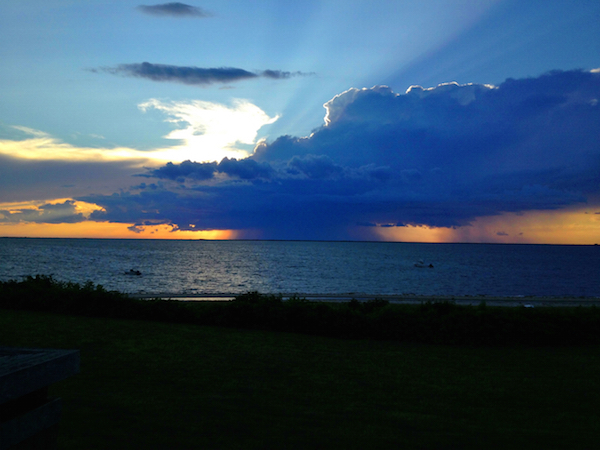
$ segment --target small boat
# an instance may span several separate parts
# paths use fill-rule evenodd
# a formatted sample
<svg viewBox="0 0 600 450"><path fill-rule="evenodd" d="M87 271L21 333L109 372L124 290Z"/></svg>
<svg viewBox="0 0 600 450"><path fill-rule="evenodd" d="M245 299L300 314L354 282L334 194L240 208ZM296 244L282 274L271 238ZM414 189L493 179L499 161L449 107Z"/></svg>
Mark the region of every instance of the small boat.
<svg viewBox="0 0 600 450"><path fill-rule="evenodd" d="M138 270L131 269L123 274L128 275L140 276L143 274Z"/></svg>
<svg viewBox="0 0 600 450"><path fill-rule="evenodd" d="M420 260L414 263L415 268L416 267L421 268L431 268L435 267L431 264L426 264L421 260Z"/></svg>

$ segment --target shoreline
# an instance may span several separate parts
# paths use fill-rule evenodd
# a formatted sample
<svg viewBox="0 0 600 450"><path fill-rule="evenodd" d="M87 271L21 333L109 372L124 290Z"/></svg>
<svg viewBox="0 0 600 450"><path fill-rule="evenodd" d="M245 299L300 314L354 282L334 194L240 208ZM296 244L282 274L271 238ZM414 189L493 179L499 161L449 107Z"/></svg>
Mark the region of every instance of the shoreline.
<svg viewBox="0 0 600 450"><path fill-rule="evenodd" d="M392 294L380 295L357 293L323 294L300 294L278 293L285 301L291 297L304 298L309 301L339 303L348 302L354 299L363 302L379 299L385 300L393 304L417 304L431 302L435 303L448 302L466 306L477 306L484 302L488 306L520 307L583 307L600 306L600 297L546 297L524 296L507 296L467 295L461 296L439 295L418 295L408 294L396 295ZM157 294L129 294L130 297L140 299L157 299L189 302L214 301L232 301L238 294L227 293L215 294L176 294L161 293Z"/></svg>

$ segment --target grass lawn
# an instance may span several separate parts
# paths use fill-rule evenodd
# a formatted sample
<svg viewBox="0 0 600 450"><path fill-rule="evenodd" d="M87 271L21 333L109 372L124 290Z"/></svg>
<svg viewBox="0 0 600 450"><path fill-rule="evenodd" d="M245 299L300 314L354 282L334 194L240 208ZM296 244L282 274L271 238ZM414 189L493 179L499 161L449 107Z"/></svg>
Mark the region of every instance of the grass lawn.
<svg viewBox="0 0 600 450"><path fill-rule="evenodd" d="M147 449L300 449L331 448L350 449L401 448L405 449L574 448L597 448L600 435L600 346L544 347L477 347L409 344L367 340L346 340L295 334L138 321L80 317L47 313L0 310L0 345L9 346L81 349L81 374L52 386L51 395L62 397L64 406L59 439L60 449L142 448Z"/></svg>

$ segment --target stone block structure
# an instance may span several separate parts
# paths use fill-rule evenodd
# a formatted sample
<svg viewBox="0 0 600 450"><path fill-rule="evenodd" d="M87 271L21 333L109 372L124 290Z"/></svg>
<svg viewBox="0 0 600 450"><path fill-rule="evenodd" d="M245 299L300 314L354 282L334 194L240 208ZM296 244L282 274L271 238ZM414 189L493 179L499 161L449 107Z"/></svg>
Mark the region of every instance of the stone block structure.
<svg viewBox="0 0 600 450"><path fill-rule="evenodd" d="M36 349L12 348L0 347L0 450L18 450L44 448L55 448L57 432L61 411L61 400L48 398L48 386L78 373L80 359L79 350Z"/></svg>

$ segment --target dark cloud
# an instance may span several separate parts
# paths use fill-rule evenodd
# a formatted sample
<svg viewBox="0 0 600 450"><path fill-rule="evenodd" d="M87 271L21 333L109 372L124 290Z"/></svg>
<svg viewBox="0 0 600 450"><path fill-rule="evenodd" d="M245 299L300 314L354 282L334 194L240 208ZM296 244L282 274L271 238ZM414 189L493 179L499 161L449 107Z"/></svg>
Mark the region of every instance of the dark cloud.
<svg viewBox="0 0 600 450"><path fill-rule="evenodd" d="M342 167L336 164L328 156L324 155L314 156L316 155L307 155L305 156L294 156L288 163L288 173L296 175L303 175L309 178L316 179L336 178L342 175L344 171Z"/></svg>
<svg viewBox="0 0 600 450"><path fill-rule="evenodd" d="M58 198L68 198L92 192L112 192L115 186L128 186L133 175L139 173L139 167L147 160L111 161L100 162L96 161L62 161L58 160L50 161L18 158L0 155L0 202L17 202Z"/></svg>
<svg viewBox="0 0 600 450"><path fill-rule="evenodd" d="M228 83L261 77L276 79L286 79L291 77L313 75L300 72L285 72L277 70L268 70L256 72L251 72L243 69L230 67L212 68L206 68L166 65L144 62L143 63L121 64L114 67L106 67L98 69L90 69L94 72L106 72L117 75L145 78L153 81L166 82L177 82L192 85L209 85L215 83Z"/></svg>
<svg viewBox="0 0 600 450"><path fill-rule="evenodd" d="M326 103L326 123L307 138L286 136L259 145L252 157L242 160L225 159L221 162L168 164L145 175L165 181L160 188L133 194L122 193L114 196L90 196L80 199L101 205L106 211L93 213L104 220L140 224L163 223L182 229L261 229L265 238L306 239L344 239L350 227L422 225L437 227L466 226L478 217L533 210L555 210L599 197L600 149L600 73L571 71L550 73L537 78L507 81L498 86L445 84L432 89L412 87L404 94L397 94L387 87L348 90Z"/></svg>
<svg viewBox="0 0 600 450"><path fill-rule="evenodd" d="M86 220L83 214L76 212L75 201L69 200L63 203L57 204L46 204L42 205L37 208L24 208L16 211L0 210L0 223L19 223L24 222L58 224L56 223L78 223Z"/></svg>
<svg viewBox="0 0 600 450"><path fill-rule="evenodd" d="M164 166L157 169L152 169L146 174L142 174L141 176L172 180L182 183L186 180L209 180L219 173L244 180L260 179L270 179L274 171L272 167L267 163L262 163L249 159L238 160L234 159L224 158L220 163L212 162L203 163L193 162L188 160L178 164L168 163Z"/></svg>
<svg viewBox="0 0 600 450"><path fill-rule="evenodd" d="M152 5L141 5L136 8L144 13L157 16L182 17L204 18L213 16L212 14L200 8L177 2L171 2L171 3Z"/></svg>
<svg viewBox="0 0 600 450"><path fill-rule="evenodd" d="M214 83L226 83L259 77L257 74L242 69L225 67L219 68L205 68L178 66L160 64L144 63L122 64L112 68L104 68L101 70L114 74L144 78L156 81L178 82L193 85L206 85Z"/></svg>
<svg viewBox="0 0 600 450"><path fill-rule="evenodd" d="M192 162L188 160L178 165L174 164L171 162L160 168L151 170L148 175L147 173L142 176L151 176L155 178L175 180L181 182L185 181L185 178L197 180L205 180L213 178L214 175L217 168L217 162L203 163Z"/></svg>
<svg viewBox="0 0 600 450"><path fill-rule="evenodd" d="M225 158L217 165L217 171L233 177L237 177L243 180L268 179L273 175L274 171L270 165L266 163L260 163L250 159L238 160L234 159Z"/></svg>
<svg viewBox="0 0 600 450"><path fill-rule="evenodd" d="M265 70L258 73L264 77L274 79L286 79L299 76L310 76L315 74L313 73L306 73L298 71L293 72L276 70Z"/></svg>

